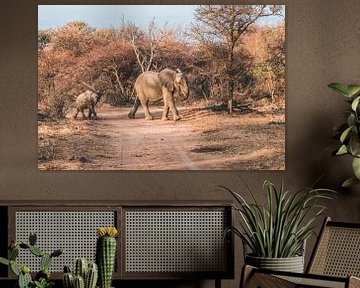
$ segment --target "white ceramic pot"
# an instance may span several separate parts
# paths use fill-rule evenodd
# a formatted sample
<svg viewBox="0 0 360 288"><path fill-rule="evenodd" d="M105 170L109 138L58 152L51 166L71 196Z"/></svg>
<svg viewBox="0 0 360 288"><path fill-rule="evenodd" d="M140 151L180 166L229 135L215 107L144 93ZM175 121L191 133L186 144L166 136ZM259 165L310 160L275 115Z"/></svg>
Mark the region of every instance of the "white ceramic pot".
<svg viewBox="0 0 360 288"><path fill-rule="evenodd" d="M252 266L259 268L272 270L277 271L295 272L299 273L303 273L304 271L304 256L298 256L286 258L271 258L255 257L250 255L246 255L245 259L245 263Z"/></svg>

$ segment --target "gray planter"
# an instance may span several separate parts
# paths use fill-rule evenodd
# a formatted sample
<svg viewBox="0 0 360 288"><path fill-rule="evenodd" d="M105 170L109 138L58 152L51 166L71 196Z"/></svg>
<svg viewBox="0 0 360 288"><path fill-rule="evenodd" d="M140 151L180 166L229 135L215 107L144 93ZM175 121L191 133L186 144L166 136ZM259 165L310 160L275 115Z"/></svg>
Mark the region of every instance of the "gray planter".
<svg viewBox="0 0 360 288"><path fill-rule="evenodd" d="M298 256L286 258L269 258L255 257L250 255L246 255L245 259L245 263L252 266L259 268L267 269L271 270L280 271L294 272L303 273L304 271L304 256Z"/></svg>

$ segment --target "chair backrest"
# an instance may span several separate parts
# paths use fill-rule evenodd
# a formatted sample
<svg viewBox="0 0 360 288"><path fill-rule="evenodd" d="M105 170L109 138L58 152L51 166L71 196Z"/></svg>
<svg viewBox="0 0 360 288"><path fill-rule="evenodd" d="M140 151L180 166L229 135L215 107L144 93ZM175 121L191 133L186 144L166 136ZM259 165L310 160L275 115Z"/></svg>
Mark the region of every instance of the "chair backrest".
<svg viewBox="0 0 360 288"><path fill-rule="evenodd" d="M337 276L353 276L360 277L360 224L351 223L333 222L330 218L326 218L322 228L312 256L307 269L307 273L322 275Z"/></svg>

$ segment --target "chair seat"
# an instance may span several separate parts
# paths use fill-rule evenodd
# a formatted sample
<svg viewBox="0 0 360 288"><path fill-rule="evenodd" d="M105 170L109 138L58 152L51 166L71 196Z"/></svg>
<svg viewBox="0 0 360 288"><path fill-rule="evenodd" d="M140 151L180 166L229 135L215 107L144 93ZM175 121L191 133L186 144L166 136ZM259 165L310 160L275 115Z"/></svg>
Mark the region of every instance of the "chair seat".
<svg viewBox="0 0 360 288"><path fill-rule="evenodd" d="M304 274L288 272L273 271L264 269L260 269L253 267L247 264L244 268L243 273L246 279L244 283L243 282L243 287L254 288L252 287L271 288L275 287L290 288L305 288L312 287L333 288L337 288L360 287L360 279L356 277L337 277L320 275L310 274Z"/></svg>
<svg viewBox="0 0 360 288"><path fill-rule="evenodd" d="M310 275L305 275L304 278L300 277L292 276L280 276L280 275L276 277L278 277L285 280L293 283L296 284L296 287L304 287L302 286L309 287L316 287L337 288L345 288L347 279L345 278L344 278L339 281L336 280L338 279L324 279L318 278L314 277L310 278L308 276ZM316 276L318 275L313 275Z"/></svg>

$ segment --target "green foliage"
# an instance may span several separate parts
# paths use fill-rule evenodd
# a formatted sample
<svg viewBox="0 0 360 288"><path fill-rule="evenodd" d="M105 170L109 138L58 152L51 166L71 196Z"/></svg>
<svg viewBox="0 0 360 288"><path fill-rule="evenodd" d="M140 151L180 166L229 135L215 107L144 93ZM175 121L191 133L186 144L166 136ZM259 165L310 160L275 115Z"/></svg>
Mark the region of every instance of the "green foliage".
<svg viewBox="0 0 360 288"><path fill-rule="evenodd" d="M31 287L36 288L50 288L54 286L54 282L50 282L43 278L38 281L34 281L33 284L33 286Z"/></svg>
<svg viewBox="0 0 360 288"><path fill-rule="evenodd" d="M19 288L49 288L53 286L53 282L50 281L50 273L49 268L53 257L57 257L64 253L63 249L59 249L50 254L44 253L41 249L34 245L36 244L37 237L35 233L30 233L29 240L29 244L24 242L16 243L12 244L8 252L9 259L6 259L0 256L0 264L3 264L9 266L14 274L18 277L18 284ZM30 274L30 270L28 266L19 266L16 262L20 249L28 250L29 252L38 257L41 257L41 271L38 272L35 277L35 280L33 281Z"/></svg>
<svg viewBox="0 0 360 288"><path fill-rule="evenodd" d="M232 232L243 240L244 245L248 246L252 252L253 256L271 258L286 258L301 255L304 242L314 233L315 223L319 216L323 215L326 207L318 204L318 200L325 199L331 199L331 195L334 191L326 189L305 188L295 193L290 193L290 191L285 191L283 183L279 190L275 185L268 181L264 181L264 188L267 194L267 205L264 206L258 203L253 193L247 185L242 180L246 188L246 192L251 198L250 202L246 201L241 195L224 186L219 186L231 194L237 202L233 207L240 215L240 227L230 227L225 230L226 234Z"/></svg>
<svg viewBox="0 0 360 288"><path fill-rule="evenodd" d="M360 117L359 113L360 111L359 107L360 95L360 85L346 85L339 83L332 83L327 86L339 94L347 98L347 102L350 104L350 108L347 112L347 118L345 122L338 125L334 128L338 136L339 142L339 146L334 153L337 156L349 154L353 157L352 167L355 177L352 177L343 182L342 187L348 187L352 185L360 183Z"/></svg>

